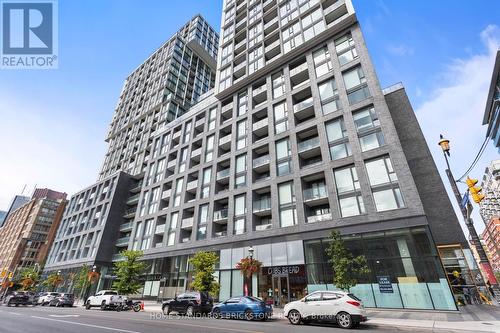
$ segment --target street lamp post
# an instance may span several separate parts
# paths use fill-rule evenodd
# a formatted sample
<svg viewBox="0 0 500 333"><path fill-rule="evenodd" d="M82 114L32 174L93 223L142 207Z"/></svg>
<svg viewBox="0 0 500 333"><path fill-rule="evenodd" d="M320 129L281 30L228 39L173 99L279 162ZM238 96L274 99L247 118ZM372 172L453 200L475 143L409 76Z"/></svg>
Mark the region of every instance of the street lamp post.
<svg viewBox="0 0 500 333"><path fill-rule="evenodd" d="M253 292L252 291L252 286L253 274L252 272L249 278L245 277L246 281L245 286L246 287L244 291L246 296L252 296ZM253 262L254 249L251 245L248 250L248 257L250 260L251 265Z"/></svg>
<svg viewBox="0 0 500 333"><path fill-rule="evenodd" d="M453 191L455 197L461 210L464 221L472 241L472 244L475 248L479 257L479 263L488 276L488 279L491 284L497 284L497 282L485 251L481 244L478 234L473 224L473 220L471 217L473 207L468 200L464 206L463 203L463 199L451 170L448 158L450 155L450 141L444 138L441 134L439 144L441 148L446 162L447 168L445 171Z"/></svg>

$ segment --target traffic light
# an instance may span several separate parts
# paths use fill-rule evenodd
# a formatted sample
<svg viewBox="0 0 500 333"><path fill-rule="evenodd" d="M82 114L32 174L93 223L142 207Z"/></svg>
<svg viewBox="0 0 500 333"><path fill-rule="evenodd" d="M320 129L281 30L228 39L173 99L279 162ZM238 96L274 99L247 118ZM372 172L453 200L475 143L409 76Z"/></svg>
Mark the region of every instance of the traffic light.
<svg viewBox="0 0 500 333"><path fill-rule="evenodd" d="M478 180L467 177L466 182L473 200L477 203L479 204L485 197L485 195L480 193L483 189L479 186L475 186L478 182Z"/></svg>

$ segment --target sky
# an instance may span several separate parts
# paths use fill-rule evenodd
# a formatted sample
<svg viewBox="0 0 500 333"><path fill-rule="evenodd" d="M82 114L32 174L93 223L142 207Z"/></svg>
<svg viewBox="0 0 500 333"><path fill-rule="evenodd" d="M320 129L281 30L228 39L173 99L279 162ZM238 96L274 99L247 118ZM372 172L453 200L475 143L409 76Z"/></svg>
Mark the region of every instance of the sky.
<svg viewBox="0 0 500 333"><path fill-rule="evenodd" d="M26 187L25 194L30 194L34 187L47 187L72 194L92 184L96 179L107 147L104 139L125 78L157 48L193 16L200 13L219 31L222 0L59 0L59 68L55 70L0 70L0 209L6 209L14 194L19 194ZM387 87L398 82L404 84L439 169L444 171L444 160L437 144L440 132L452 141L451 167L457 177L468 168L484 139L487 126L482 126L482 119L496 51L500 45L500 21L497 0L480 0L469 6L454 0L426 0L412 1L390 0L352 0L382 87ZM488 162L500 156L490 143L476 168L472 170L471 176L480 179ZM478 231L484 229L476 208L475 220Z"/></svg>

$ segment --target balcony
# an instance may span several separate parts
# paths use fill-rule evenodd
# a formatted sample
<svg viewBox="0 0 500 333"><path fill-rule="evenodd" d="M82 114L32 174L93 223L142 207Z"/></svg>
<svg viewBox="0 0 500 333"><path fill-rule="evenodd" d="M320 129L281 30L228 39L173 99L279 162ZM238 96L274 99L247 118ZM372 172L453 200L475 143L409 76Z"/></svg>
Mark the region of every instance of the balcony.
<svg viewBox="0 0 500 333"><path fill-rule="evenodd" d="M180 130L176 132L172 135L172 140L174 140L180 137L181 136L181 132Z"/></svg>
<svg viewBox="0 0 500 333"><path fill-rule="evenodd" d="M258 100L258 102L257 104L261 103L263 100L265 101L267 93L267 88L266 84L264 84L259 87L253 89L252 95L254 99Z"/></svg>
<svg viewBox="0 0 500 333"><path fill-rule="evenodd" d="M168 162L166 168L169 170L173 171L175 168L176 164L176 160L172 160Z"/></svg>
<svg viewBox="0 0 500 333"><path fill-rule="evenodd" d="M265 155L252 160L254 161L252 163L254 171L260 172L268 169L267 165L268 166L270 162L270 157L269 155Z"/></svg>
<svg viewBox="0 0 500 333"><path fill-rule="evenodd" d="M303 112L311 108L313 108L314 103L312 97L310 97L300 102L293 105L293 109L295 114Z"/></svg>
<svg viewBox="0 0 500 333"><path fill-rule="evenodd" d="M194 222L194 218L192 217L187 218L183 219L181 225L181 229L189 230L192 229Z"/></svg>
<svg viewBox="0 0 500 333"><path fill-rule="evenodd" d="M162 225L157 225L155 230L155 234L164 234L165 230L165 224L160 224Z"/></svg>
<svg viewBox="0 0 500 333"><path fill-rule="evenodd" d="M129 197L126 203L128 204L126 205L135 205L137 204L139 200L139 195L140 195L139 193L134 195L130 197Z"/></svg>
<svg viewBox="0 0 500 333"><path fill-rule="evenodd" d="M263 216L270 215L272 207L271 198L265 198L263 199L257 200L253 202L253 213L258 216Z"/></svg>
<svg viewBox="0 0 500 333"><path fill-rule="evenodd" d="M242 62L234 67L233 72L233 76L234 74L235 79L242 77L246 72L246 62Z"/></svg>
<svg viewBox="0 0 500 333"><path fill-rule="evenodd" d="M227 236L227 231L221 231L217 232L214 232L214 237L218 238L219 237L223 237Z"/></svg>
<svg viewBox="0 0 500 333"><path fill-rule="evenodd" d="M205 122L205 118L204 118L197 120L195 123L195 127L196 129L200 129L203 130Z"/></svg>
<svg viewBox="0 0 500 333"><path fill-rule="evenodd" d="M115 244L116 246L121 247L127 246L129 242L130 238L128 235L127 237L123 237L118 239L117 240Z"/></svg>
<svg viewBox="0 0 500 333"><path fill-rule="evenodd" d="M222 106L221 110L221 114L222 112L223 114L230 111L232 112L233 108L233 103L229 103L229 104Z"/></svg>
<svg viewBox="0 0 500 333"><path fill-rule="evenodd" d="M186 190L192 192L196 192L198 185L198 180L195 180L188 182L186 188Z"/></svg>
<svg viewBox="0 0 500 333"><path fill-rule="evenodd" d="M266 134L268 131L269 120L266 116L266 118L260 120L256 122L252 125L253 133L259 136Z"/></svg>
<svg viewBox="0 0 500 333"><path fill-rule="evenodd" d="M129 218L133 218L135 215L137 208L133 208L126 210L123 217L129 219Z"/></svg>
<svg viewBox="0 0 500 333"><path fill-rule="evenodd" d="M238 54L244 50L245 50L246 46L246 39L243 39L243 40L237 43L234 47L234 53L237 54Z"/></svg>
<svg viewBox="0 0 500 333"><path fill-rule="evenodd" d="M268 60L273 58L277 55L281 53L281 43L279 39L278 39L265 47L265 55Z"/></svg>
<svg viewBox="0 0 500 333"><path fill-rule="evenodd" d="M201 147L197 149L196 149L191 152L191 159L196 160L194 161L198 161L200 160L201 152L202 154L202 149Z"/></svg>
<svg viewBox="0 0 500 333"><path fill-rule="evenodd" d="M326 221L332 220L332 215L329 213L326 214L309 216L307 218L307 223L312 223Z"/></svg>
<svg viewBox="0 0 500 333"><path fill-rule="evenodd" d="M163 191L162 195L162 199L169 199L171 198L172 190L170 189Z"/></svg>
<svg viewBox="0 0 500 333"><path fill-rule="evenodd" d="M127 222L129 223L125 223L121 224L119 229L121 232L126 231L128 231L132 229L133 225L133 223L131 222ZM135 209L134 212L135 214Z"/></svg>
<svg viewBox="0 0 500 333"><path fill-rule="evenodd" d="M321 187L310 188L303 190L303 195L304 203L308 206L314 206L318 205L327 204L328 202L328 193L326 187L327 186L319 186Z"/></svg>
<svg viewBox="0 0 500 333"><path fill-rule="evenodd" d="M226 149L224 150L230 149L231 145L231 143L232 135L230 134L219 139L219 144L220 148Z"/></svg>
<svg viewBox="0 0 500 333"><path fill-rule="evenodd" d="M319 149L320 145L319 141L319 137L312 137L314 138L307 139L298 143L298 153L300 154L310 152L308 151Z"/></svg>
<svg viewBox="0 0 500 333"><path fill-rule="evenodd" d="M257 225L255 226L255 230L258 231L267 230L272 228L272 224L270 223L266 224Z"/></svg>
<svg viewBox="0 0 500 333"><path fill-rule="evenodd" d="M230 175L230 168L226 168L228 169L224 169L218 172L217 173L217 180L221 180L229 177Z"/></svg>
<svg viewBox="0 0 500 333"><path fill-rule="evenodd" d="M279 26L278 22L278 18L276 15L276 17L272 19L264 25L264 32L266 36L270 33L274 31Z"/></svg>
<svg viewBox="0 0 500 333"><path fill-rule="evenodd" d="M226 208L227 209L223 209L216 211L214 211L214 215L213 222L216 223L221 223L226 222L223 224L227 223L228 215L228 209Z"/></svg>
<svg viewBox="0 0 500 333"><path fill-rule="evenodd" d="M304 62L304 63L290 70L290 77L294 77L300 75L298 74L305 75L303 74L308 74L308 66L307 62Z"/></svg>

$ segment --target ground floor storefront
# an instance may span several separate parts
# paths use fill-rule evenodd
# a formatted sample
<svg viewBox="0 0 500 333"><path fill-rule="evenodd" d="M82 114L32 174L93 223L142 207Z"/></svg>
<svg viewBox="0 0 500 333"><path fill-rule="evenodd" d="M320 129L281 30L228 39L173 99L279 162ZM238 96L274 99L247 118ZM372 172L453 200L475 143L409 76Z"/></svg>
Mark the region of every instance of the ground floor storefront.
<svg viewBox="0 0 500 333"><path fill-rule="evenodd" d="M349 291L363 300L366 307L385 308L443 310L456 310L456 303L436 248L426 226L400 229L343 236L346 246L354 255L365 255L370 269L369 275L358 276L358 284ZM297 300L314 290L336 290L333 281L333 272L325 251L328 245L328 238L296 240L271 239L267 244L261 242L252 246L254 258L262 262L262 270L252 276L250 290L252 294L276 306L282 306L291 301ZM189 255L148 259L148 274L144 276L144 286L139 297L161 300L171 298L191 288L193 273L188 261ZM219 300L244 294L244 277L240 271L234 268L238 262L249 255L249 246L231 246L217 251L220 258L215 275L220 284ZM105 286L112 281L105 281Z"/></svg>

